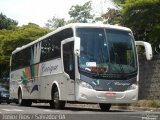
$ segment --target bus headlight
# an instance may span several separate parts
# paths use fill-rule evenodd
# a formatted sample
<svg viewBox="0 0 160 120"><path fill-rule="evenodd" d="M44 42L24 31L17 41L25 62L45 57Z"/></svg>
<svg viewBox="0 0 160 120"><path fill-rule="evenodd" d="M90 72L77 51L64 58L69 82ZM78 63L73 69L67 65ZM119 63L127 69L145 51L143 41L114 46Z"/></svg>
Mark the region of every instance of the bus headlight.
<svg viewBox="0 0 160 120"><path fill-rule="evenodd" d="M81 80L78 80L78 84L82 87L90 89L93 89L93 87L89 84Z"/></svg>
<svg viewBox="0 0 160 120"><path fill-rule="evenodd" d="M128 90L133 90L137 88L137 85L135 84L133 84L126 89Z"/></svg>

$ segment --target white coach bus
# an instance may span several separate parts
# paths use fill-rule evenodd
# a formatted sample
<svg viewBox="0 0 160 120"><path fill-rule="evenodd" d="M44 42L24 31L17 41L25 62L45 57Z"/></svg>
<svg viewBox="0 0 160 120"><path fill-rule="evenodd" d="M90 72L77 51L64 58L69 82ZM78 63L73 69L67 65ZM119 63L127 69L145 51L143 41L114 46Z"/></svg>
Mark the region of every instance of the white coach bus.
<svg viewBox="0 0 160 120"><path fill-rule="evenodd" d="M138 61L136 49L136 44L141 45L145 47L145 53L148 60L152 59L152 49L150 44L145 42L139 41L135 42L131 30L127 28L113 25L95 24L88 24L76 23L74 24L70 24L60 28L26 45L16 49L12 52L11 61L10 84L10 100L14 100L21 105L30 106L34 102L48 102L54 109L62 109L65 105L66 102L94 103L98 103L101 109L106 111L110 109L112 103L129 103L137 101L138 97L138 88L139 74Z"/></svg>

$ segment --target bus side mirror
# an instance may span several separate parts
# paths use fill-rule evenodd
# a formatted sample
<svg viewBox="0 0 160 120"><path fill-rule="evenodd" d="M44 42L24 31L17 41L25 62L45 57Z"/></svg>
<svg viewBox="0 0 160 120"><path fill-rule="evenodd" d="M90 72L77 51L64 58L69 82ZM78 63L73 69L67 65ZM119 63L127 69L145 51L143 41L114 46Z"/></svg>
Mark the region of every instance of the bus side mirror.
<svg viewBox="0 0 160 120"><path fill-rule="evenodd" d="M80 54L80 38L78 37L76 37L74 43L74 54L77 56L81 55Z"/></svg>
<svg viewBox="0 0 160 120"><path fill-rule="evenodd" d="M136 45L139 45L144 47L145 48L145 52L146 58L147 60L151 60L153 56L152 52L152 48L150 43L142 41L135 41Z"/></svg>

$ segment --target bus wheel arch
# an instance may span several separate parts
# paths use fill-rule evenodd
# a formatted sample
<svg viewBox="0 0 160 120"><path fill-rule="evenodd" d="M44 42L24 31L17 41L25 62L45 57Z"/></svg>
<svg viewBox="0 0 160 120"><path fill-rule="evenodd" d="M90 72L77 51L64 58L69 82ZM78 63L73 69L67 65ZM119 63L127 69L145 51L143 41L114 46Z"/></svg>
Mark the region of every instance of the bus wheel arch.
<svg viewBox="0 0 160 120"><path fill-rule="evenodd" d="M17 99L18 103L17 101L16 105L17 103L21 106L31 106L32 102L31 100L23 99L23 95L22 88L20 86L18 89L18 101Z"/></svg>
<svg viewBox="0 0 160 120"><path fill-rule="evenodd" d="M54 83L52 87L51 96L51 100L50 105L52 108L59 109L63 109L65 105L65 102L60 100L59 101L59 96L60 92L56 84Z"/></svg>

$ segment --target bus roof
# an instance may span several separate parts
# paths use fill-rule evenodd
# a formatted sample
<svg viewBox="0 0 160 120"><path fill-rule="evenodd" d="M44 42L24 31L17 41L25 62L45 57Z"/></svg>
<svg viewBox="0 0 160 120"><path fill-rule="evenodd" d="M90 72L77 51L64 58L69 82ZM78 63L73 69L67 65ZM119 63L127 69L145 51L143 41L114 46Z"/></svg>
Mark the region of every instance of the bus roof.
<svg viewBox="0 0 160 120"><path fill-rule="evenodd" d="M74 29L78 27L88 27L93 28L91 27L96 28L94 27L101 28L107 28L121 30L127 31L131 31L131 29L124 27L116 25L104 24L90 23L72 23L67 25L66 25L62 27L60 27L55 30L54 31L47 34L32 42L25 45L21 47L16 48L12 53L13 54L17 53L18 51L22 51L21 50L26 48L44 39L60 31L65 29L70 28Z"/></svg>

